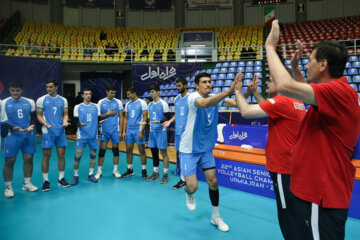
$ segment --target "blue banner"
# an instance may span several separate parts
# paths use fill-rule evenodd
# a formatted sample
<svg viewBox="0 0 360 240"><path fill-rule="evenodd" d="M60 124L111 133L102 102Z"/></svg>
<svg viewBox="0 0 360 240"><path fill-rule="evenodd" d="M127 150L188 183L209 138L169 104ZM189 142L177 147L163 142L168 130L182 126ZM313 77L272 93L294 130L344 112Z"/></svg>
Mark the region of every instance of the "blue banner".
<svg viewBox="0 0 360 240"><path fill-rule="evenodd" d="M159 85L172 83L179 77L186 77L194 75L196 70L202 70L202 64L134 64L132 67L132 72L133 86L137 91L138 96L143 96L144 92L148 92L151 85L155 83L159 84Z"/></svg>
<svg viewBox="0 0 360 240"><path fill-rule="evenodd" d="M229 145L242 146L240 145L245 144L250 145L256 148L260 148L265 149L267 139L268 131L268 127L266 126L257 126L239 125L235 126L227 125L223 128L224 144Z"/></svg>
<svg viewBox="0 0 360 240"><path fill-rule="evenodd" d="M359 159L360 161L360 135L354 151L353 158L354 159Z"/></svg>
<svg viewBox="0 0 360 240"><path fill-rule="evenodd" d="M57 79L58 85L58 93L61 94L62 92L62 82L61 61L58 59L27 58L19 57L12 57L0 56L0 99L6 98L10 96L9 89L9 83L12 81L19 81L23 83L24 87L24 91L23 96L29 98L33 99L35 101L40 97L47 93L45 88L46 82L49 78Z"/></svg>

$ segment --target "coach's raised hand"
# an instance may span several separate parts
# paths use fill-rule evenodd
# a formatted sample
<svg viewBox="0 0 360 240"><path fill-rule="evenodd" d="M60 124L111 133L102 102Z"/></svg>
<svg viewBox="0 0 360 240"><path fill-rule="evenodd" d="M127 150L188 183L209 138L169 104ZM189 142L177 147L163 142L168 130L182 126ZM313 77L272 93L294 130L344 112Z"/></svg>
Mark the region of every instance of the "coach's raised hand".
<svg viewBox="0 0 360 240"><path fill-rule="evenodd" d="M272 27L267 39L265 43L265 48L271 48L276 49L277 44L279 40L280 32L280 30L278 20L274 20L272 23Z"/></svg>

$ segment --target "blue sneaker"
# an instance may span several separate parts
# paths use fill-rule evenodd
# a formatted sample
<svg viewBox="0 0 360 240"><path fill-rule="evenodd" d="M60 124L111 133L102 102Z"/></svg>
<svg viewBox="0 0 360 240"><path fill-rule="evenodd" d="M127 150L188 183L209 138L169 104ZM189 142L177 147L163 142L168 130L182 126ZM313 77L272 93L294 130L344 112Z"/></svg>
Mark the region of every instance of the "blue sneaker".
<svg viewBox="0 0 360 240"><path fill-rule="evenodd" d="M78 184L79 180L79 176L74 176L72 182L71 181L71 186L74 186Z"/></svg>
<svg viewBox="0 0 360 240"><path fill-rule="evenodd" d="M88 176L88 180L94 183L97 183L99 181L95 178L94 174L92 174Z"/></svg>

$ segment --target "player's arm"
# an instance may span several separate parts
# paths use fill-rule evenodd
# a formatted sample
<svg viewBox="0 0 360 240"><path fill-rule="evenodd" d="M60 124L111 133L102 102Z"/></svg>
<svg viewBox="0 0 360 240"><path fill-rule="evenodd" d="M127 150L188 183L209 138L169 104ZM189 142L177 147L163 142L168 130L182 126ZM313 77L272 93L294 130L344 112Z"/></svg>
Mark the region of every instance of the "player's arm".
<svg viewBox="0 0 360 240"><path fill-rule="evenodd" d="M147 122L148 118L148 111L144 111L142 112L143 118L143 122ZM140 134L143 134L144 130L145 130L146 124L141 124Z"/></svg>
<svg viewBox="0 0 360 240"><path fill-rule="evenodd" d="M247 100L241 92L242 84L242 79L243 75L240 73L238 73L235 79L235 94L237 106L243 118L261 118L266 117L269 115L264 111L262 110L258 104L250 105L247 101Z"/></svg>
<svg viewBox="0 0 360 240"><path fill-rule="evenodd" d="M271 31L269 35L265 44L267 58L269 66L270 72L274 80L275 85L278 91L282 94L289 97L297 99L304 102L306 104L317 105L315 94L313 88L309 85L305 83L301 83L294 80L287 71L276 52L276 48L278 41L280 33L279 25L277 20L273 20Z"/></svg>
<svg viewBox="0 0 360 240"><path fill-rule="evenodd" d="M119 109L119 122L120 136L122 134L123 126L124 119L123 115L123 111L120 111Z"/></svg>
<svg viewBox="0 0 360 240"><path fill-rule="evenodd" d="M45 121L43 115L44 114L43 109L36 109L36 113L37 119L39 122L39 123L43 125L47 128L51 128L52 126Z"/></svg>
<svg viewBox="0 0 360 240"><path fill-rule="evenodd" d="M162 126L166 128L170 126L174 121L175 123L175 114L174 114L171 119L162 123Z"/></svg>
<svg viewBox="0 0 360 240"><path fill-rule="evenodd" d="M128 114L126 111L124 114L123 122L122 137L124 139L126 139L126 134L128 119Z"/></svg>
<svg viewBox="0 0 360 240"><path fill-rule="evenodd" d="M63 124L62 127L66 127L70 125L69 121L68 123L69 119L68 112L68 108L64 108L62 120L63 120Z"/></svg>
<svg viewBox="0 0 360 240"><path fill-rule="evenodd" d="M32 112L30 112L30 123L29 127L24 130L30 132L34 130L36 122L36 112L34 111Z"/></svg>
<svg viewBox="0 0 360 240"><path fill-rule="evenodd" d="M234 91L234 82L233 82L229 89L225 90L225 91L207 98L197 98L195 102L197 107L199 107L206 108L215 106L220 102L226 97L231 95Z"/></svg>

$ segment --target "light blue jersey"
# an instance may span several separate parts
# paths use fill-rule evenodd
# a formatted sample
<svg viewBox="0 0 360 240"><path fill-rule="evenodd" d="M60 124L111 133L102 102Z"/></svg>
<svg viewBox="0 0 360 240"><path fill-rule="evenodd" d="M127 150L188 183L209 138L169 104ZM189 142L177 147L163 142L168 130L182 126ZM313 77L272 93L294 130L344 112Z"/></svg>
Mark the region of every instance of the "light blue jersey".
<svg viewBox="0 0 360 240"><path fill-rule="evenodd" d="M175 134L181 136L185 129L186 124L187 120L188 111L189 111L188 101L189 93L187 93L184 97L180 96L182 95L180 94L176 97L174 101L175 109Z"/></svg>
<svg viewBox="0 0 360 240"><path fill-rule="evenodd" d="M111 110L118 112L114 116L110 116L106 118L106 120L101 126L101 132L108 132L106 133L118 132L120 131L119 120L119 113L124 110L123 109L123 105L121 101L115 98L114 97L111 101L106 98L99 100L98 105L100 109L101 115L106 113Z"/></svg>
<svg viewBox="0 0 360 240"><path fill-rule="evenodd" d="M185 130L181 138L180 147L180 152L187 153L202 153L212 151L215 145L217 134L218 113L219 107L223 104L224 100L214 107L204 108L197 107L195 101L201 97L198 92L194 92L188 96L188 102L189 110ZM212 94L208 95L212 97Z"/></svg>
<svg viewBox="0 0 360 240"><path fill-rule="evenodd" d="M74 109L74 117L78 119L80 123L88 124L86 125L88 126L80 126L77 130L77 139L92 139L97 138L98 132L98 116L100 116L100 110L97 104L91 103L88 106L83 103L80 104L76 105Z"/></svg>
<svg viewBox="0 0 360 240"><path fill-rule="evenodd" d="M57 135L62 133L63 131L64 133L64 128L62 127L63 123L63 117L64 109L68 108L68 104L67 100L63 97L58 95L55 97L51 97L51 96L47 94L39 98L36 102L36 108L38 109L42 109L43 111L43 117L46 123L53 126L52 128L47 128L44 126L42 126L42 133L48 133Z"/></svg>
<svg viewBox="0 0 360 240"><path fill-rule="evenodd" d="M148 108L145 101L141 99L137 99L135 102L131 101L127 102L125 108L125 112L128 114L127 129L141 129L139 128L142 126L137 123L142 122L144 121L143 116L143 112L148 110Z"/></svg>
<svg viewBox="0 0 360 240"><path fill-rule="evenodd" d="M159 101L155 103L154 101L150 103L149 104L149 114L150 122L165 120L163 119L165 118L164 113L170 112L169 111L169 107L167 103L164 100L160 99ZM153 131L162 130L163 128L161 123L153 123L151 124L150 125L150 131Z"/></svg>
<svg viewBox="0 0 360 240"><path fill-rule="evenodd" d="M31 116L31 112L35 112L35 102L31 99L26 98L22 97L18 100L8 97L2 101L1 106L2 111L1 112L1 123L7 123L15 127L19 127L24 130L30 126ZM28 135L32 133L26 132L21 132L10 129L7 135Z"/></svg>

